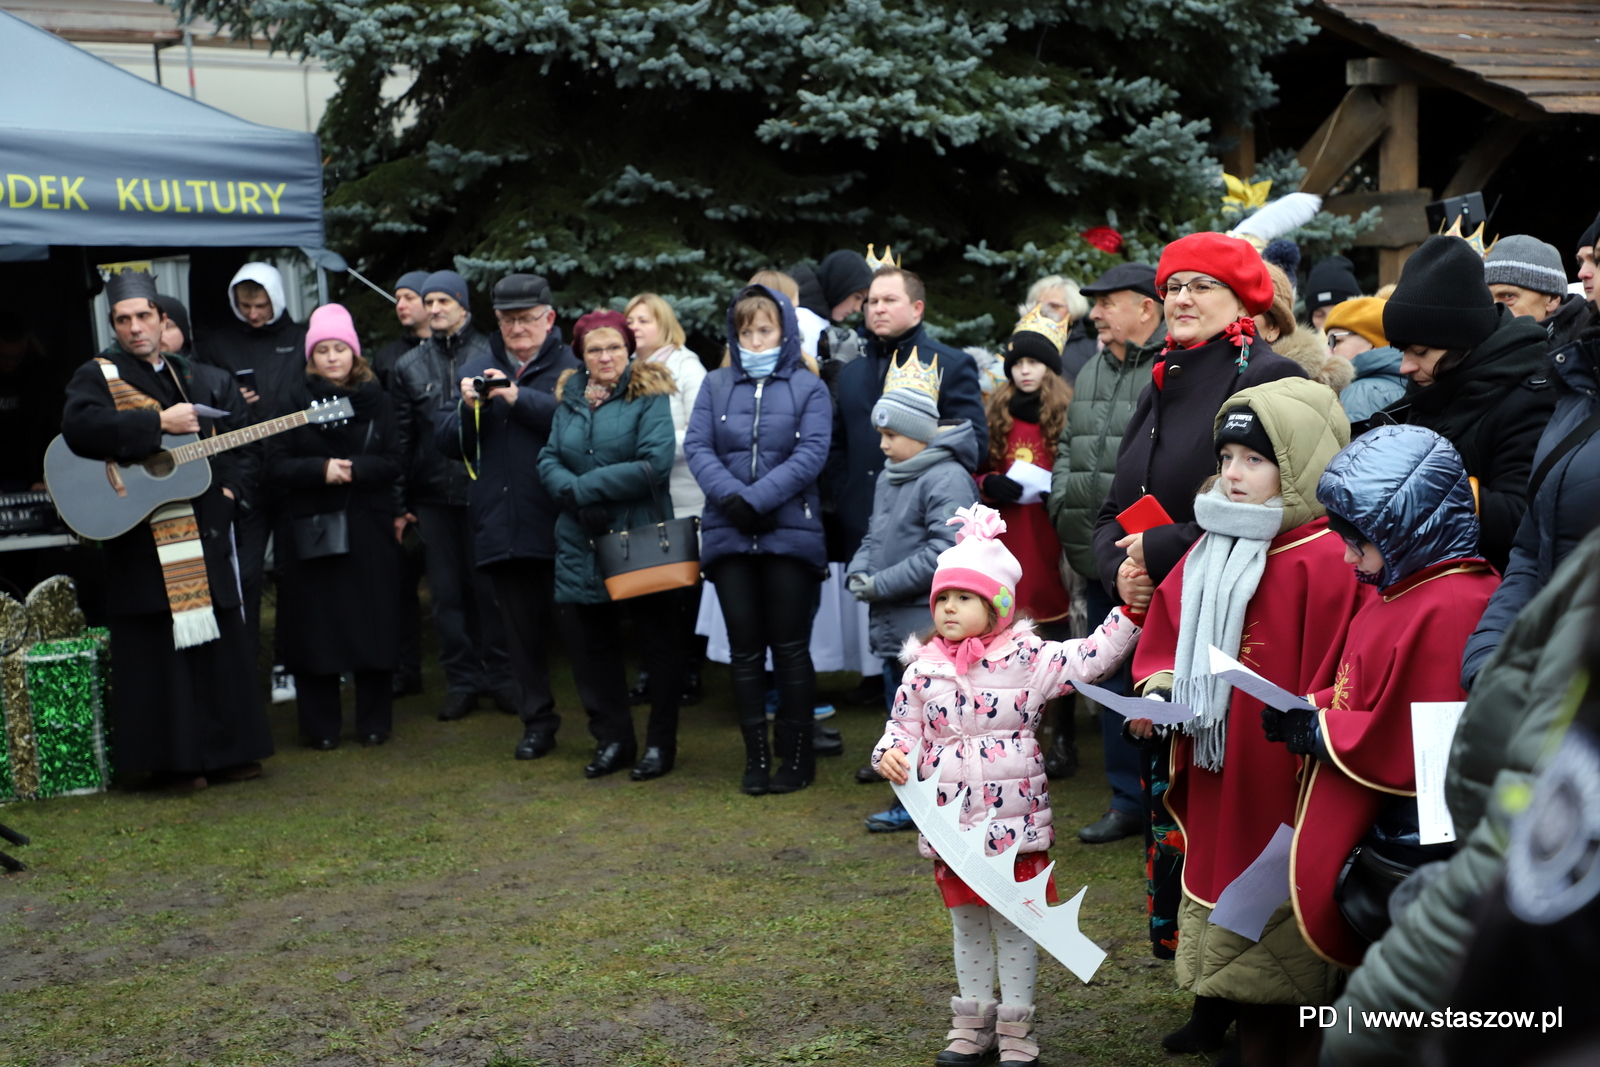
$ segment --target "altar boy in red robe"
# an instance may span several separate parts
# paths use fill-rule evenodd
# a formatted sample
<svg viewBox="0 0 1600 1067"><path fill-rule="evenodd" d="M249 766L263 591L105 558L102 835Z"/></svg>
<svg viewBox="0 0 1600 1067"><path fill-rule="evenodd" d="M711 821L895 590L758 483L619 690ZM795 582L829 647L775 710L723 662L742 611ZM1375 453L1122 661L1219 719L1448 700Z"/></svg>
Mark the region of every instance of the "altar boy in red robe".
<svg viewBox="0 0 1600 1067"><path fill-rule="evenodd" d="M1387 893L1406 870L1449 855L1451 845L1420 845L1416 807L1411 718L1411 703L1465 701L1456 665L1499 580L1477 551L1479 528L1472 488L1457 451L1445 438L1418 426L1384 426L1368 432L1333 459L1318 483L1317 497L1327 509L1329 527L1342 538L1357 581L1377 588L1382 595L1367 599L1351 624L1333 684L1308 694L1319 711L1262 711L1266 737L1284 743L1288 752L1310 757L1291 860L1291 883L1296 914L1307 942L1322 956L1348 969L1359 965L1367 947L1388 926Z"/></svg>
<svg viewBox="0 0 1600 1067"><path fill-rule="evenodd" d="M1327 463L1348 443L1349 424L1332 390L1318 383L1292 377L1243 390L1228 399L1214 422L1220 476L1206 483L1195 500L1195 517L1205 533L1155 592L1133 668L1144 695L1169 689L1172 700L1194 708L1198 716L1174 736L1166 805L1178 822L1185 848L1176 963L1178 983L1197 995L1237 1003L1241 1052L1245 1064L1314 1062L1314 1031L1297 1027L1296 1006L1331 1003L1340 973L1306 943L1287 902L1270 919L1258 942L1208 922L1221 892L1259 856L1282 824L1295 824L1303 758L1264 738L1259 719L1264 704L1211 675L1208 648L1215 646L1291 692L1308 693L1332 686L1350 622L1372 590L1351 580L1340 539L1330 531L1313 491ZM1148 720L1135 720L1129 728L1148 735Z"/></svg>

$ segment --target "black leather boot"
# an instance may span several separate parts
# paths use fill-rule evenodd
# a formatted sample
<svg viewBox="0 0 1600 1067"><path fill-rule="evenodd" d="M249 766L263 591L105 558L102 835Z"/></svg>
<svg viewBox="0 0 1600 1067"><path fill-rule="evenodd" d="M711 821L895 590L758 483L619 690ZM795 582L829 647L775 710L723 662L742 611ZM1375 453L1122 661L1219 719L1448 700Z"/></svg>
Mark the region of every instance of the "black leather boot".
<svg viewBox="0 0 1600 1067"><path fill-rule="evenodd" d="M771 753L769 748L766 722L763 718L759 723L741 725L746 751L746 762L740 788L745 794L754 796L766 794L770 789L771 766Z"/></svg>
<svg viewBox="0 0 1600 1067"><path fill-rule="evenodd" d="M814 782L815 775L815 756L812 743L813 735L810 723L800 724L780 721L775 724L775 733L778 745L785 754L785 764L772 776L768 792L779 794L794 792L805 788Z"/></svg>

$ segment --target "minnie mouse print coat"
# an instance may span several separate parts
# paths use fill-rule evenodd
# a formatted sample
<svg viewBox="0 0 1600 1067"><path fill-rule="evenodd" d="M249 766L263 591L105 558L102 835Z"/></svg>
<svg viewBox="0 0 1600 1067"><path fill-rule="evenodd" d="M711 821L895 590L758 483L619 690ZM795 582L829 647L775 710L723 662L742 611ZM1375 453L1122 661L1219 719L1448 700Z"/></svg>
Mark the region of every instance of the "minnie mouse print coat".
<svg viewBox="0 0 1600 1067"><path fill-rule="evenodd" d="M942 806L966 786L960 826L971 830L992 812L985 843L985 854L996 855L1015 845L1019 853L1048 850L1054 839L1043 754L1036 737L1046 701L1071 691L1073 682L1095 683L1115 672L1131 653L1141 630L1118 608L1087 638L1062 642L1044 641L1026 619L991 637L982 657L961 674L938 637L924 644L913 637L906 642L901 658L907 665L885 731L871 756L874 768L891 745L910 755L919 740L924 744L918 779L939 774L938 803ZM919 835L919 849L924 858L938 858L926 838Z"/></svg>

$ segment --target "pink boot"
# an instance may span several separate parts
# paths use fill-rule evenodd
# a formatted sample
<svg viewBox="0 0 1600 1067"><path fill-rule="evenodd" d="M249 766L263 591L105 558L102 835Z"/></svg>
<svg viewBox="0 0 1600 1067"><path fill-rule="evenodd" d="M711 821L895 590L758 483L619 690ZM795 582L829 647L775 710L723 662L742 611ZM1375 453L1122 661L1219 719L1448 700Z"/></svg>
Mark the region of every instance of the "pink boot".
<svg viewBox="0 0 1600 1067"><path fill-rule="evenodd" d="M1039 1046L1032 1038L1035 1006L999 1004L995 1029L999 1041L999 1067L1032 1067L1039 1059Z"/></svg>
<svg viewBox="0 0 1600 1067"><path fill-rule="evenodd" d="M996 1002L954 997L951 1001L952 1020L947 1039L950 1043L936 1058L937 1067L966 1067L977 1064L984 1060L995 1046Z"/></svg>

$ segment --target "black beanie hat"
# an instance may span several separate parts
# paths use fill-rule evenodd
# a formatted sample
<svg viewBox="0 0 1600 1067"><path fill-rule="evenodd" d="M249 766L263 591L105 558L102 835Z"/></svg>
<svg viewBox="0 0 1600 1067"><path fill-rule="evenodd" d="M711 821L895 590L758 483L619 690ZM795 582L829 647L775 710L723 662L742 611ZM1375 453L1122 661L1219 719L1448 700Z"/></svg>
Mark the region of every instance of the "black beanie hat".
<svg viewBox="0 0 1600 1067"><path fill-rule="evenodd" d="M1596 218L1580 237L1577 248L1593 247L1600 238L1600 214Z"/></svg>
<svg viewBox="0 0 1600 1067"><path fill-rule="evenodd" d="M1008 381L1014 366L1021 358L1032 358L1045 365L1058 375L1062 373L1061 352L1049 338L1034 330L1019 330L1010 337L1003 360L1003 370Z"/></svg>
<svg viewBox="0 0 1600 1067"><path fill-rule="evenodd" d="M1384 335L1393 347L1403 349L1411 344L1450 350L1471 350L1491 336L1498 326L1498 307L1484 280L1483 260L1464 239L1441 234L1427 239L1407 261L1395 289L1383 308Z"/></svg>
<svg viewBox="0 0 1600 1067"><path fill-rule="evenodd" d="M1311 313L1323 307L1334 305L1361 295L1359 285L1354 275L1352 261L1341 255L1333 255L1319 262L1311 268L1304 294L1307 313Z"/></svg>
<svg viewBox="0 0 1600 1067"><path fill-rule="evenodd" d="M872 282L873 273L864 256L856 250L837 250L824 258L815 271L829 310L837 306L855 293L868 289Z"/></svg>
<svg viewBox="0 0 1600 1067"><path fill-rule="evenodd" d="M182 302L173 296L157 295L152 302L161 310L165 317L171 319L184 336L184 345L180 354L188 355L192 348L192 336L188 314Z"/></svg>
<svg viewBox="0 0 1600 1067"><path fill-rule="evenodd" d="M1230 443L1240 444L1256 452L1277 465L1278 460L1274 444L1257 414L1246 405L1228 410L1225 414L1215 439L1215 449L1219 455L1223 446Z"/></svg>

